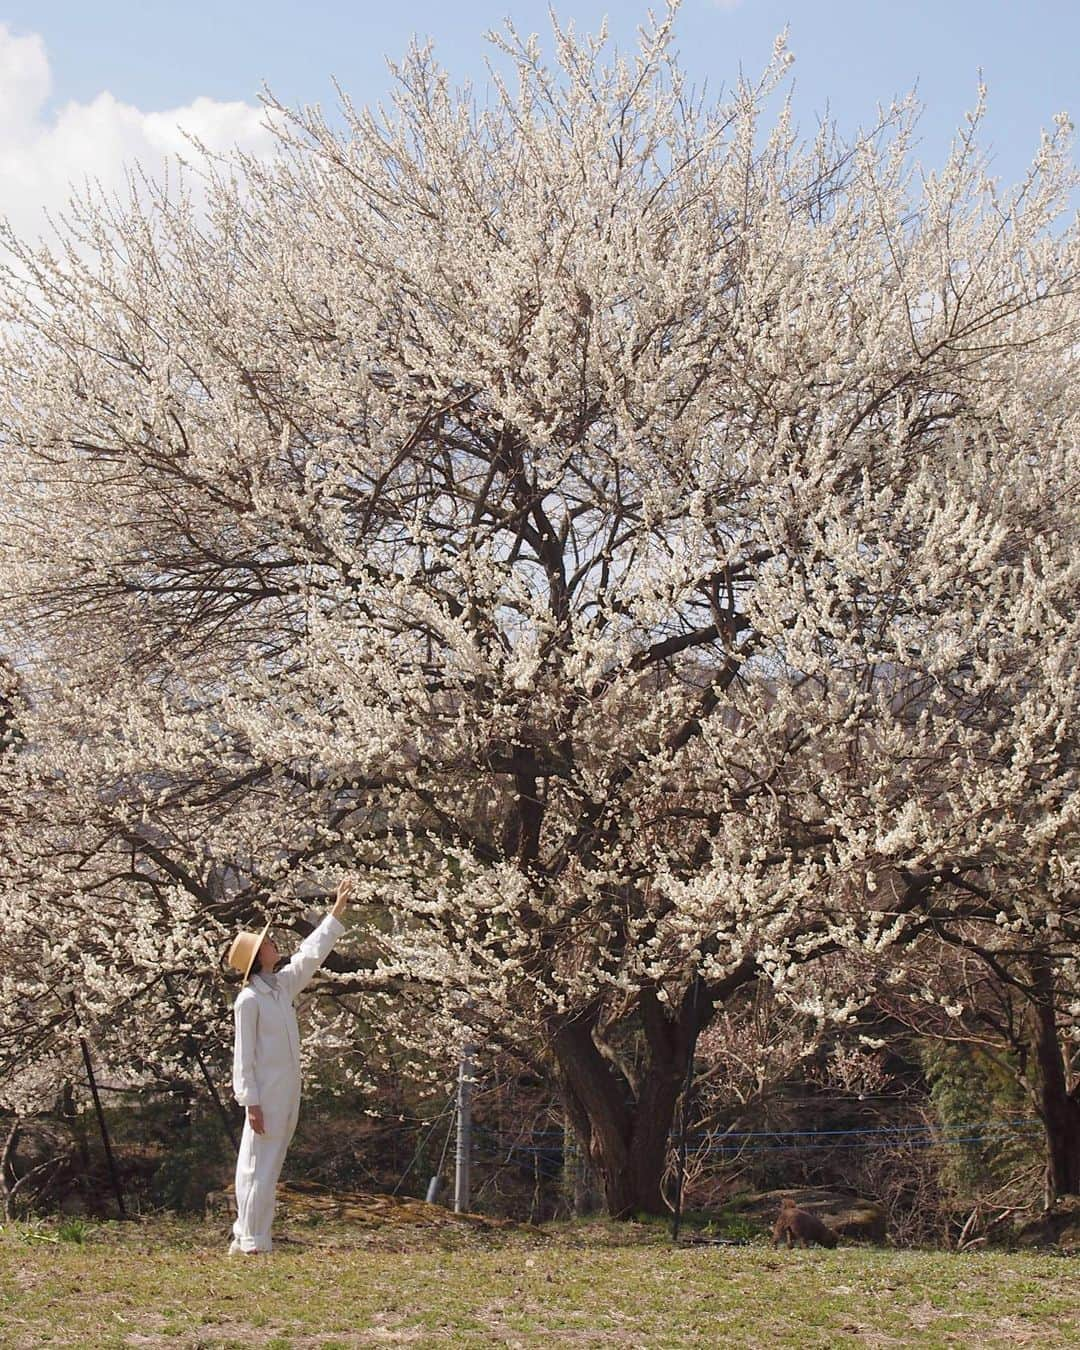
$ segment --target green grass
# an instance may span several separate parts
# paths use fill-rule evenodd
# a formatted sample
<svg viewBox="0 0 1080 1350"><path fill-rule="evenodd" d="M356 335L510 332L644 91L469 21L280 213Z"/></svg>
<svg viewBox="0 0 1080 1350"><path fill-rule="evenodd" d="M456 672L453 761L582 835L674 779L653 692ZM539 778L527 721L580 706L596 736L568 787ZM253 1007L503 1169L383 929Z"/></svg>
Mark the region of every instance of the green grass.
<svg viewBox="0 0 1080 1350"><path fill-rule="evenodd" d="M1035 1254L903 1252L849 1247L773 1252L768 1246L671 1248L655 1226L594 1224L557 1226L546 1239L522 1232L487 1233L394 1228L360 1231L332 1222L283 1224L284 1241L270 1258L226 1258L222 1225L153 1217L128 1223L84 1224L78 1238L62 1239L60 1224L10 1224L0 1230L0 1346L31 1350L46 1346L336 1348L378 1345L600 1347L813 1347L1080 1346L1077 1315L1080 1266L1075 1259Z"/></svg>

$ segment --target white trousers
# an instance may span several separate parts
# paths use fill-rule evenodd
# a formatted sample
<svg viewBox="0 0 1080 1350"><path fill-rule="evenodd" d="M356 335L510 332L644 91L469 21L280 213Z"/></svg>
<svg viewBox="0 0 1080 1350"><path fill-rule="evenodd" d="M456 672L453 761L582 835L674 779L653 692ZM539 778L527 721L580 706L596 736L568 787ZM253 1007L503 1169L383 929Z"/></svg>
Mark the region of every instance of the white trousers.
<svg viewBox="0 0 1080 1350"><path fill-rule="evenodd" d="M263 1102L264 1134L254 1133L246 1116L236 1165L235 1182L237 1217L234 1224L231 1251L272 1252L271 1228L276 1207L276 1188L288 1147L296 1127L300 1098L298 1088L283 1101Z"/></svg>

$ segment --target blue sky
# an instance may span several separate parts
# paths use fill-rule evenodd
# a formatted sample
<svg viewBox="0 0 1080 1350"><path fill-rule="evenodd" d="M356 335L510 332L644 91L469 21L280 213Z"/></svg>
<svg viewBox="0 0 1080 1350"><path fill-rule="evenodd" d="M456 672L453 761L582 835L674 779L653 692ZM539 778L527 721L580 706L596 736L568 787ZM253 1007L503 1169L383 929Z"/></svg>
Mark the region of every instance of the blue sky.
<svg viewBox="0 0 1080 1350"><path fill-rule="evenodd" d="M150 115L198 106L189 118L199 131L212 124L223 138L234 128L240 141L258 139L244 110L223 113L216 105L253 104L263 80L286 102L335 102L330 76L336 76L357 102L377 101L389 88L384 57L401 55L413 32L433 36L441 59L456 78L484 79L485 32L509 13L525 31L548 32L547 5L539 0L405 0L361 1L190 0L185 4L146 0L0 0L0 36L6 29L8 58L0 50L0 79L15 72L0 93L0 180L8 170L8 198L56 195L57 181L46 182L39 162L55 159L54 179L78 165L101 172L107 154L144 154L146 142L160 148L164 132ZM980 67L991 90L987 135L995 150L994 168L1005 180L1019 177L1055 111L1080 113L1080 0L728 0L685 0L677 24L677 44L690 77L718 89L744 69L755 74L766 61L775 34L789 24L798 117L808 129L827 108L848 131L873 116L875 106L916 86L925 106L920 156L928 165L940 162L952 131L973 103ZM628 45L648 6L635 0L559 0L559 15L591 30L607 12L615 38ZM13 48L12 41L33 37L36 63L48 71L28 83L27 46ZM31 89L21 112L19 78ZM0 210L11 209L0 181Z"/></svg>

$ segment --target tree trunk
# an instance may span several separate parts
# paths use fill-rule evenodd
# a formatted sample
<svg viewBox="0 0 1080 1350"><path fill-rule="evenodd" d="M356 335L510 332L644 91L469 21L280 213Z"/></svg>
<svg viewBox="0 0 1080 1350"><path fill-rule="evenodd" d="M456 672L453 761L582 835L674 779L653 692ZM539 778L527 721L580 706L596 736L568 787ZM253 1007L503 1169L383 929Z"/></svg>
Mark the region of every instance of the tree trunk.
<svg viewBox="0 0 1080 1350"><path fill-rule="evenodd" d="M1048 1161L1047 1174L1047 1201L1052 1203L1061 1196L1080 1194L1080 1099L1077 1086L1069 1087L1056 1016L1053 976L1049 964L1042 959L1032 965L1033 982L1038 999L1033 1008L1035 1023L1035 1051L1037 1071L1038 1109L1046 1133Z"/></svg>
<svg viewBox="0 0 1080 1350"><path fill-rule="evenodd" d="M711 1002L692 1007L688 996L675 1019L667 1016L652 990L642 993L641 1010L648 1051L635 1091L599 1050L592 1035L598 1011L595 1007L554 1029L553 1047L559 1067L567 1110L601 1180L607 1213L614 1218L628 1218L639 1212L663 1216L669 1211L661 1190L667 1162L667 1144L686 1067L686 1057L695 1040L698 1022L711 1014Z"/></svg>
<svg viewBox="0 0 1080 1350"><path fill-rule="evenodd" d="M634 1198L630 1191L628 1171L630 1126L633 1114L631 1102L591 1038L597 1011L591 1009L554 1029L552 1043L562 1082L568 1113L582 1136L582 1143L602 1181L606 1210L614 1216L625 1217L634 1210Z"/></svg>

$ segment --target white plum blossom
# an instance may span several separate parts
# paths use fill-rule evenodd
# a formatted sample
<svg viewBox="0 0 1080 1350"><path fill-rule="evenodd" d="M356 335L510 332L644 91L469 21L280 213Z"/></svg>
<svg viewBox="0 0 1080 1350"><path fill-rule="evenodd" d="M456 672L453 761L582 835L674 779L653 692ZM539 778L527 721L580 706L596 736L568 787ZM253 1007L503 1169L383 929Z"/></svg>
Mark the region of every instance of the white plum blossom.
<svg viewBox="0 0 1080 1350"><path fill-rule="evenodd" d="M204 217L183 194L76 212L80 243L61 259L6 237L14 262L0 295L0 633L19 680L19 745L6 755L0 1040L7 1066L42 1018L63 1043L57 985L73 978L106 1055L139 1066L178 1050L176 1000L155 977L174 970L187 1018L212 1049L225 1027L219 956L232 931L267 908L295 926L343 868L360 882L352 938L327 971L339 998L309 1012L340 1045L358 1013L380 1019L398 1044L449 1056L466 1036L550 1063L600 1170L612 1212L659 1207L665 1138L693 1041L737 991L761 979L818 1022L849 1019L871 986L820 959L848 951L885 969L936 915L982 916L1002 941L1037 928L1061 960L1076 937L1076 762L1080 558L1077 231L1057 218L1073 180L1066 126L1049 133L1027 180L1009 191L989 179L974 116L937 174L912 173L913 108L901 103L850 144L827 129L804 144L785 109L768 132L764 112L788 65L782 42L763 78L712 104L689 91L672 50L673 5L630 58L558 30L555 67L511 27L495 39L517 75L482 101L456 93L425 47L409 52L389 113L344 105L345 126L267 101L280 153L213 163Z"/></svg>

